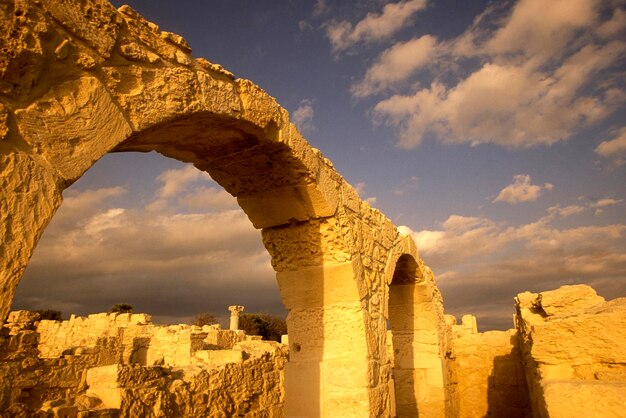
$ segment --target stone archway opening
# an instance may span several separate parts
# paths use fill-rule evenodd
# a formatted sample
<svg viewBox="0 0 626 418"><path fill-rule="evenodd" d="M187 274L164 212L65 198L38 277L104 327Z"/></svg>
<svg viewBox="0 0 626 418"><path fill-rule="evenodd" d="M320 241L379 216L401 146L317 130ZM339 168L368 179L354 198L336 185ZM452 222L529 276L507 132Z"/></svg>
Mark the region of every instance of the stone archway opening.
<svg viewBox="0 0 626 418"><path fill-rule="evenodd" d="M193 322L198 314L209 313L217 315L223 327L228 327L227 306L235 304L245 305L247 312L263 312L284 318L286 314L280 298L269 255L263 246L260 232L254 228L233 197L195 167L152 153L123 152L107 154L82 176L80 180L64 191L64 201L41 238L16 292L12 309L55 310L63 312L66 320L70 314L85 315L98 312L106 312L116 303L129 303L138 312L150 313L154 323L176 324Z"/></svg>
<svg viewBox="0 0 626 418"><path fill-rule="evenodd" d="M390 400L395 403L396 417L411 417L418 416L417 393L418 389L415 372L415 359L416 355L414 346L416 313L414 297L415 285L418 278L418 264L410 254L403 254L397 261L392 280L389 286L389 301L388 308L389 322L388 326L392 337L393 362L392 375L395 399Z"/></svg>
<svg viewBox="0 0 626 418"><path fill-rule="evenodd" d="M444 417L446 412L446 391L444 381L442 357L442 329L440 324L442 313L440 297L433 281L432 274L414 254L404 253L397 259L389 287L388 316L391 336L393 376L396 415L400 418L406 418L418 416Z"/></svg>

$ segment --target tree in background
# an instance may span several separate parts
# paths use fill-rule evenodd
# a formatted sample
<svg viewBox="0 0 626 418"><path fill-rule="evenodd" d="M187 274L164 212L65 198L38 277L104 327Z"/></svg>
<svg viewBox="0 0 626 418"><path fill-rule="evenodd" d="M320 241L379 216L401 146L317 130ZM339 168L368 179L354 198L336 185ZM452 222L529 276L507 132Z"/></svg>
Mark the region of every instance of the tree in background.
<svg viewBox="0 0 626 418"><path fill-rule="evenodd" d="M268 340L280 341L283 334L287 334L287 326L285 320L279 317L264 313L259 314L249 313L243 313L239 319L239 329L244 330L249 335L259 335Z"/></svg>
<svg viewBox="0 0 626 418"><path fill-rule="evenodd" d="M57 310L47 309L45 310L36 310L35 312L39 315L39 319L42 320L50 320L61 321L62 319L62 312Z"/></svg>
<svg viewBox="0 0 626 418"><path fill-rule="evenodd" d="M217 324L218 322L216 315L212 313L201 313L196 315L193 324L194 325L200 326Z"/></svg>
<svg viewBox="0 0 626 418"><path fill-rule="evenodd" d="M134 310L133 306L127 303L120 303L112 306L110 310L111 313L132 313L135 311Z"/></svg>

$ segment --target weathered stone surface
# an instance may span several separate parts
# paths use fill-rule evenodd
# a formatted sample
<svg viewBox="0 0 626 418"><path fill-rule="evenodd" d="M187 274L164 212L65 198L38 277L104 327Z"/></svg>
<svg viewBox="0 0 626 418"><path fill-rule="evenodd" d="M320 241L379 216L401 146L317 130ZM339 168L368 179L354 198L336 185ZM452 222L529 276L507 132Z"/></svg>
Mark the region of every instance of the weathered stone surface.
<svg viewBox="0 0 626 418"><path fill-rule="evenodd" d="M131 134L131 128L101 83L94 77L83 77L56 86L42 98L25 109L16 111L17 122L22 135L34 151L42 155L59 173L63 178L71 182L77 179L105 153L112 147Z"/></svg>
<svg viewBox="0 0 626 418"><path fill-rule="evenodd" d="M606 302L589 287L581 286L565 286L559 289L534 295L535 304L522 303L531 299L527 296L518 299L516 319L531 397L534 417L577 416L622 416L624 403L618 406L613 400L617 393L623 399L626 394L626 351L623 346L626 339L626 297ZM593 415L585 405L594 404ZM569 303L571 310L566 309Z"/></svg>
<svg viewBox="0 0 626 418"><path fill-rule="evenodd" d="M556 290L543 292L539 294L538 302L543 310L548 316L561 315L572 315L598 305L602 304L606 301L602 297L597 295L594 289L585 285L575 285L573 286L564 286Z"/></svg>
<svg viewBox="0 0 626 418"><path fill-rule="evenodd" d="M37 314L25 311L12 312L8 322L0 331L0 415L30 417L42 412L62 416L116 416L126 417L149 416L218 417L244 415L253 416L282 417L284 400L283 371L287 353L286 347L278 343L258 340L240 341L231 349L222 349L202 340L207 333L218 331L245 336L242 331L222 331L218 327L154 326L146 314L95 314L88 317L73 317L68 321L37 321ZM134 362L133 356L127 355L128 346L137 350L138 335L146 349L166 353L167 362L157 366ZM12 335L4 336L9 329ZM42 354L53 356L46 359ZM179 355L186 351L187 357Z"/></svg>
<svg viewBox="0 0 626 418"><path fill-rule="evenodd" d="M43 17L41 10L30 1L24 0L20 1L0 2L0 37L3 41L0 51L0 93L15 97L23 91L32 88L38 81L42 73L44 65L44 43L42 39L49 30L49 26Z"/></svg>
<svg viewBox="0 0 626 418"><path fill-rule="evenodd" d="M108 58L116 42L120 25L122 20L116 12L115 8L106 0L91 0L87 2L80 2L77 4L66 2L44 0L43 5L47 12L51 14L64 28L76 36L98 52L104 58Z"/></svg>
<svg viewBox="0 0 626 418"><path fill-rule="evenodd" d="M514 330L479 333L475 330L475 318L473 327L457 326L457 337L453 340L454 366L459 403L458 410L458 418L470 418L491 416L496 417L527 418L531 416L529 396L517 338Z"/></svg>
<svg viewBox="0 0 626 418"><path fill-rule="evenodd" d="M409 237L400 238L393 223L362 200L325 157L301 136L275 99L250 81L238 79L215 63L190 57L191 48L181 36L160 30L127 5L116 10L104 0L65 1L61 0L8 0L0 3L0 34L5 41L0 56L0 92L3 96L0 112L0 276L0 319L5 319L17 285L36 242L61 201L61 192L104 154L111 151L155 151L205 170L234 197L256 227L263 228L263 238L280 278L281 291L291 307L288 324L293 333L290 342L302 348L294 357L293 374L286 376L286 392L294 392L292 407L311 416L387 416L392 403L389 393L392 364L387 353L388 286L399 258L404 255L415 258L416 274L407 280L415 284L414 327L430 331L428 345L414 345L414 359L427 349L430 365L420 372L425 386L414 385L408 390L421 400L429 415L444 416L447 385L442 362L447 349L441 297L431 271L424 265ZM156 349L168 346L165 336L152 335L154 343L149 349L145 343L151 324L110 328L106 338L123 346L119 355L124 361L190 364L202 343L199 332L180 328L173 333L186 340L183 350ZM174 402L171 397L189 395L178 382L173 390L159 394L159 402ZM72 355L90 346L92 337L87 330L85 341L70 347ZM129 413L143 415L141 395L130 393L138 403ZM316 296L308 301L296 296L299 287ZM297 278L299 271L311 281L305 284ZM226 397L215 400L217 404L228 402ZM313 342L307 341L313 334L319 338ZM227 415L241 412L223 409ZM419 319L420 309L428 319Z"/></svg>
<svg viewBox="0 0 626 418"><path fill-rule="evenodd" d="M61 202L61 188L53 170L39 157L13 151L7 154L0 154L0 235L3 241L0 247L0 291L9 293L0 300L0 318L6 318L9 308L13 292L25 268L33 249L52 215Z"/></svg>

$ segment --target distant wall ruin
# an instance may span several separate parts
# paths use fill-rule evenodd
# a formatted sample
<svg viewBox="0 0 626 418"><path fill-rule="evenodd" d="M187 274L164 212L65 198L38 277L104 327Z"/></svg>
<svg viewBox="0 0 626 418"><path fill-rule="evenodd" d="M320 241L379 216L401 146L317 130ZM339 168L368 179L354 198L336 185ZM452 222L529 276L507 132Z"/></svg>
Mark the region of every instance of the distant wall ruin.
<svg viewBox="0 0 626 418"><path fill-rule="evenodd" d="M0 328L0 415L18 418L93 416L100 417L180 416L188 417L263 416L278 418L284 416L283 370L288 348L275 342L261 341L240 331L222 330L214 326L197 327L188 325L160 326L152 324L148 315L114 314L98 314L87 317L73 317L67 321L35 321L36 315L25 311L12 312L5 327Z"/></svg>

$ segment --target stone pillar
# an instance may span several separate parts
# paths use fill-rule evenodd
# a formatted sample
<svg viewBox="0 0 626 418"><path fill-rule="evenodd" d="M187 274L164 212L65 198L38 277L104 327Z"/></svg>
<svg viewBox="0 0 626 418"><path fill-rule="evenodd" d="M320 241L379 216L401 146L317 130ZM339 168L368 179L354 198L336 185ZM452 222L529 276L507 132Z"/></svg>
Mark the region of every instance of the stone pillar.
<svg viewBox="0 0 626 418"><path fill-rule="evenodd" d="M239 328L239 317L240 313L244 310L244 306L238 305L233 305L228 307L228 309L231 313L230 320L230 324L229 329L232 330L238 330Z"/></svg>

